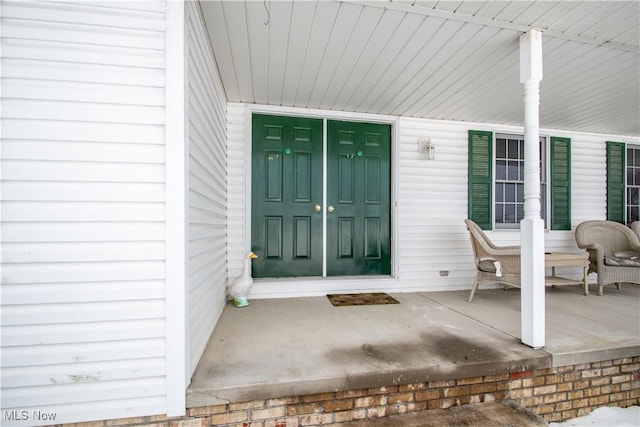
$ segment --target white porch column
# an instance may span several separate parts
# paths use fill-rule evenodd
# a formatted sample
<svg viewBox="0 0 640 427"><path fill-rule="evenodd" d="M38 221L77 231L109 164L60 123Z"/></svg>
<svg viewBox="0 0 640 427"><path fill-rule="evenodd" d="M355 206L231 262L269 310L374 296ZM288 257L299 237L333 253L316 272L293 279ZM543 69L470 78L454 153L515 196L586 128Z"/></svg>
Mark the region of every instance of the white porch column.
<svg viewBox="0 0 640 427"><path fill-rule="evenodd" d="M545 277L544 254L545 250L544 231L544 223L540 215L541 208L540 199L539 110L539 83L542 79L542 36L540 30L531 30L520 37L520 80L524 87L524 125L525 129L524 178L524 218L521 223L521 270L522 274L521 293L521 342L534 348L539 348L545 346Z"/></svg>

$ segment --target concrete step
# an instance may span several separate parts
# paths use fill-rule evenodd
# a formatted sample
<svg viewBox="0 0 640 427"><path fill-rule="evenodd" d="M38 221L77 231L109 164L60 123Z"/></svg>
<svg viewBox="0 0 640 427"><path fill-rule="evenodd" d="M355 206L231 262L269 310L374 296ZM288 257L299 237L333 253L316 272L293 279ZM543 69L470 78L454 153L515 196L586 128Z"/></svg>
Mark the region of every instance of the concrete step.
<svg viewBox="0 0 640 427"><path fill-rule="evenodd" d="M335 427L434 427L460 426L483 427L532 427L549 426L545 420L512 402L506 401L501 403L495 402L455 406L448 409L436 409L386 417L373 420L365 420L336 423L329 425Z"/></svg>

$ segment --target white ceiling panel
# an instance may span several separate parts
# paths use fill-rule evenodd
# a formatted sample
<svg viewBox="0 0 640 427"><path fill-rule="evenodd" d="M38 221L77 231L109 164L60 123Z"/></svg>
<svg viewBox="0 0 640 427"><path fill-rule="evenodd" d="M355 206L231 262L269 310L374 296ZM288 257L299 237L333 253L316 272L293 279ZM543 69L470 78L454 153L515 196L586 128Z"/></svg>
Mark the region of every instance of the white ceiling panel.
<svg viewBox="0 0 640 427"><path fill-rule="evenodd" d="M335 96L328 97L327 102L330 109L341 108L348 108L351 99L348 95L357 92L360 85L367 81L367 75L380 66L375 60L393 55L404 45L419 23L423 19L403 13L394 11L385 11L377 24L373 33L360 53L355 64L345 75L344 84L335 91ZM397 47L393 48L393 40L397 40L401 29L406 36L401 41L397 43ZM388 51L387 55L381 54L381 51ZM414 18L414 22L412 23L410 18Z"/></svg>
<svg viewBox="0 0 640 427"><path fill-rule="evenodd" d="M301 76L298 80L296 87L296 95L291 105L302 107L307 107L309 98L319 70L322 64L327 45L329 41L334 22L336 21L341 4L336 2L326 3L318 3L306 52ZM287 84L294 84L294 81L292 81Z"/></svg>
<svg viewBox="0 0 640 427"><path fill-rule="evenodd" d="M268 84L267 90L268 100L279 105L281 102L284 84L285 68L287 64L288 57L288 49L291 38L291 23L293 4L290 2L273 2L271 9L270 21L268 25L269 29L268 38L268 68L267 72ZM255 52L256 55L264 54L264 52Z"/></svg>
<svg viewBox="0 0 640 427"><path fill-rule="evenodd" d="M462 40L468 40L477 29L468 27L465 23L450 21L445 21L442 25L437 26L437 31L431 33L429 41L425 43L418 55L414 56L394 81L389 84L382 92L383 96L378 97L370 108L374 113L390 113L412 93L424 79L428 79L430 74L439 67L449 57L448 50L462 47ZM452 36L463 33L458 37Z"/></svg>
<svg viewBox="0 0 640 427"><path fill-rule="evenodd" d="M500 30L496 28L469 24L465 24L467 34L458 34L451 40L456 42L444 44L443 48L447 53L440 56L441 63L434 61L429 62L430 69L424 70L422 82L416 87L411 89L408 95L401 104L392 109L392 113L397 115L418 116L424 109L424 104L436 94L458 85L460 81L460 74L465 72L467 60L479 59L475 54L482 50L488 40L500 41L494 38ZM456 53L448 54L449 50Z"/></svg>
<svg viewBox="0 0 640 427"><path fill-rule="evenodd" d="M286 64L283 85L281 105L293 105L296 99L297 91L301 78L306 57L310 53L309 49L314 21L317 10L317 3L313 2L295 2L293 5L291 30L289 35Z"/></svg>
<svg viewBox="0 0 640 427"><path fill-rule="evenodd" d="M493 19L504 9L510 4L506 1L486 1L484 2L477 2L480 6L475 13L469 15L481 18L489 19ZM472 3L477 3L475 2L469 2Z"/></svg>
<svg viewBox="0 0 640 427"><path fill-rule="evenodd" d="M379 25L384 10L375 8L362 8L359 15L357 22L350 34L350 39L347 43L346 48L340 53L337 66L333 67L328 84L324 90L317 96L321 96L320 107L326 109L332 108L335 100L339 95L347 80L356 66L362 55L366 55L370 56L371 52L367 48ZM379 43L384 40L377 38L375 42Z"/></svg>
<svg viewBox="0 0 640 427"><path fill-rule="evenodd" d="M246 30L248 33L247 38L253 42L248 46L250 63L252 93L254 102L263 104L268 102L269 70L268 54L269 50L270 34L275 25L269 26L263 24L268 20L265 17L264 11L257 8L246 8Z"/></svg>
<svg viewBox="0 0 640 427"><path fill-rule="evenodd" d="M374 99L383 87L390 82L404 67L406 63L417 54L422 44L415 35L427 31L430 25L426 21L426 17L410 14L403 14L402 20L396 24L388 41L378 47L372 47L373 63L358 80L354 80L340 95L341 104L335 103L332 109L351 111L360 111L365 100L369 96Z"/></svg>
<svg viewBox="0 0 640 427"><path fill-rule="evenodd" d="M362 50L362 37L359 37L359 31L365 31L365 37L373 31L375 23L370 22L359 25L363 13L366 8L357 5L342 3L336 19L331 28L331 35L323 50L322 61L315 78L309 98L305 104L320 107L327 92L332 92L336 89L330 85L332 79L340 69L348 68L344 63L349 63L352 56L359 53L353 46L360 46ZM362 20L367 22L367 16Z"/></svg>
<svg viewBox="0 0 640 427"><path fill-rule="evenodd" d="M627 135L640 135L640 1L568 1L564 2L514 1L376 1L354 0L293 1L288 0L244 1L207 1L200 2L227 97L230 101L438 119L523 125L522 86L519 81L519 36L533 27L543 31L544 78L541 84L540 118L542 127Z"/></svg>
<svg viewBox="0 0 640 427"><path fill-rule="evenodd" d="M254 102L253 87L255 77L251 71L251 60L250 49L256 41L252 39L250 45L247 27L246 10L244 2L224 2L223 7L226 27L227 39L229 41L230 53L233 63L233 70L236 80L236 85L239 91L238 100L244 102Z"/></svg>

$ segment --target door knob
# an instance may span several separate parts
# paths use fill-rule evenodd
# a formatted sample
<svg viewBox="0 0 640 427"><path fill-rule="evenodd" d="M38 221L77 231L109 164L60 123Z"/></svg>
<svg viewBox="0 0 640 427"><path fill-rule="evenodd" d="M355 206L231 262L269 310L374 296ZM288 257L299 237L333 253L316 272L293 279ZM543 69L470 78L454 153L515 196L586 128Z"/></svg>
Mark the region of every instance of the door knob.
<svg viewBox="0 0 640 427"><path fill-rule="evenodd" d="M329 214L330 213L334 212L335 208L332 206L328 206L327 211L328 209Z"/></svg>
<svg viewBox="0 0 640 427"><path fill-rule="evenodd" d="M317 203L314 207L314 209L316 212L320 212L321 210L321 206L318 204Z"/></svg>

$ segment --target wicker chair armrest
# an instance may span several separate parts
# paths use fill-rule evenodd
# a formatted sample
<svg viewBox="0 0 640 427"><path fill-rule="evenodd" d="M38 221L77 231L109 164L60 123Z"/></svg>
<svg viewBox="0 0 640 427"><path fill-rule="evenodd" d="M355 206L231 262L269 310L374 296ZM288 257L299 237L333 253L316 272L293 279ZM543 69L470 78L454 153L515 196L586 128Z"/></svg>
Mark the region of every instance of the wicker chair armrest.
<svg viewBox="0 0 640 427"><path fill-rule="evenodd" d="M489 245L485 240L479 239L477 240L479 245L488 253L495 257L500 256L520 255L520 246L503 246Z"/></svg>
<svg viewBox="0 0 640 427"><path fill-rule="evenodd" d="M604 249L602 245L598 243L592 243L588 244L577 245L582 249L586 249L589 253L591 263L595 263L598 269L592 269L595 271L600 271L601 267L604 266Z"/></svg>
<svg viewBox="0 0 640 427"><path fill-rule="evenodd" d="M632 249L638 253L639 256L640 254L640 241L635 234L629 236L629 242Z"/></svg>
<svg viewBox="0 0 640 427"><path fill-rule="evenodd" d="M504 247L498 247L494 249L493 248L492 254L497 257L504 256L520 256L520 247L506 246Z"/></svg>
<svg viewBox="0 0 640 427"><path fill-rule="evenodd" d="M631 231L632 230L638 239L640 239L640 221L635 221L630 224Z"/></svg>
<svg viewBox="0 0 640 427"><path fill-rule="evenodd" d="M591 249L600 252L604 252L604 249L602 245L598 243L590 243L586 244L584 243L582 244L578 244L578 247L582 249Z"/></svg>

